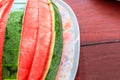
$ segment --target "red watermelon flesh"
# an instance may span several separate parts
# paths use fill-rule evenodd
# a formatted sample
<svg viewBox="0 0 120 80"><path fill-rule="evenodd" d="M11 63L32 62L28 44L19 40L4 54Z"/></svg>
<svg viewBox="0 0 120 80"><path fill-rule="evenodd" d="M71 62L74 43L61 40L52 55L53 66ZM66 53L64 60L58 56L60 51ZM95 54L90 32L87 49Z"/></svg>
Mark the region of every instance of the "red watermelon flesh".
<svg viewBox="0 0 120 80"><path fill-rule="evenodd" d="M1 20L5 12L6 12L5 9L7 9L9 4L11 3L4 0L1 1L0 2L0 20Z"/></svg>
<svg viewBox="0 0 120 80"><path fill-rule="evenodd" d="M6 2L3 0L2 0L0 4L0 80L2 80L2 53L4 40L4 36L6 27L6 24L9 13L11 7L13 2L13 0L10 0Z"/></svg>
<svg viewBox="0 0 120 80"><path fill-rule="evenodd" d="M5 27L5 24L2 22L0 22L0 80L2 80L2 73L1 75L2 71L2 52L4 40L4 36L5 30L3 27Z"/></svg>
<svg viewBox="0 0 120 80"><path fill-rule="evenodd" d="M44 71L46 63L48 59L47 59L49 55L50 44L52 36L52 20L51 15L50 8L49 4L44 3L40 1L39 4L39 25L38 38L37 42L36 49L32 65L28 80L41 80L42 76L42 74Z"/></svg>
<svg viewBox="0 0 120 80"><path fill-rule="evenodd" d="M33 59L36 46L37 39L38 33L38 27L39 29L38 22L38 0L28 0L25 13L24 14L24 19L23 23L22 36L20 50L19 62L18 73L18 80L27 80L31 67ZM36 5L30 5L34 3Z"/></svg>
<svg viewBox="0 0 120 80"><path fill-rule="evenodd" d="M50 2L50 0L38 0L42 3L49 4Z"/></svg>

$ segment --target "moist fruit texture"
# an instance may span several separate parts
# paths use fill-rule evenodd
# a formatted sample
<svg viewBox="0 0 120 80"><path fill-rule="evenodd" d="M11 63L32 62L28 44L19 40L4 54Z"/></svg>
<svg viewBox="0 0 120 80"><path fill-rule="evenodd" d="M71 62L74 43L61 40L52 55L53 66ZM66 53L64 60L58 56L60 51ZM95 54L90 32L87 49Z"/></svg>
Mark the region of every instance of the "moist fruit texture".
<svg viewBox="0 0 120 80"><path fill-rule="evenodd" d="M46 0L45 2L39 1L39 13L38 15L39 21L38 25L39 23L38 37L36 47L35 53L33 61L31 68L31 69L28 80L33 80L31 79L37 80L41 80L41 78L43 74L45 68L46 62L48 59L47 59L49 55L49 51L51 43L52 31L52 21L50 7L49 2Z"/></svg>
<svg viewBox="0 0 120 80"><path fill-rule="evenodd" d="M2 54L4 41L5 32L6 26L6 22L8 18L9 12L13 2L13 0L10 0L6 2L8 3L6 4L3 3L7 1L2 0L4 2L0 3L2 4L0 7L0 80L2 80Z"/></svg>
<svg viewBox="0 0 120 80"><path fill-rule="evenodd" d="M49 66L50 68L49 69L46 77L45 80L55 80L57 74L61 59L62 51L63 47L63 43L62 28L62 24L61 17L59 11L57 7L54 3L51 3L51 6L53 10L52 9L53 13L52 17L53 15L53 19L54 23L53 21L54 25L53 23L55 35L53 39L54 40L52 44L54 44L54 46L52 46L53 52L53 53L49 54L53 56L50 57L51 61L51 62L47 64L51 64Z"/></svg>
<svg viewBox="0 0 120 80"><path fill-rule="evenodd" d="M28 80L28 76L29 76L33 60L36 48L36 44L38 36L38 31L39 27L38 24L39 26L38 18L39 14L38 16L38 0L28 0L26 6L26 10L25 8L24 15L23 24L21 40L20 49L19 63L18 70L18 80Z"/></svg>
<svg viewBox="0 0 120 80"><path fill-rule="evenodd" d="M5 80L55 80L59 67L61 59L63 46L63 41L62 24L61 17L58 9L56 5L50 0L39 1L37 0L28 0L25 11L15 11L10 13L7 23L5 36L4 41L3 53L2 58L2 79Z"/></svg>

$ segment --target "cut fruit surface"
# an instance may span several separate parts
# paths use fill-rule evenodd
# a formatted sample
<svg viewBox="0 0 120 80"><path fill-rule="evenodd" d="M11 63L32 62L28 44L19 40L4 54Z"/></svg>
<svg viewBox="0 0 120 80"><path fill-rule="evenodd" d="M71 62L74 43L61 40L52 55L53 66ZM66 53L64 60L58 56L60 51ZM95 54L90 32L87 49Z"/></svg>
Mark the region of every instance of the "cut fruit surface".
<svg viewBox="0 0 120 80"><path fill-rule="evenodd" d="M39 4L39 25L38 38L37 42L36 49L34 57L33 62L30 73L29 78L29 80L41 80L42 74L44 71L44 70L46 63L47 57L48 59L50 45L52 34L52 24L51 15L50 8L49 4L44 3L40 1Z"/></svg>
<svg viewBox="0 0 120 80"><path fill-rule="evenodd" d="M4 9L0 14L0 41L3 43L0 43L0 56L2 56L2 58L0 58L0 64L1 64L0 68L2 71L0 74L2 76L0 80L55 80L58 70L61 59L63 45L62 32L62 23L60 14L58 9L56 5L50 0L28 0L27 3L25 11L26 12L17 10L16 11L12 10L11 10L7 23L7 28L5 23L7 19L7 16L2 17L4 12ZM7 14L10 12L9 11L5 13ZM5 32L5 28L6 28L6 34ZM4 37L4 32L5 34L5 38ZM3 51L3 56L2 53L2 49ZM1 8L1 3L0 6ZM4 42L4 47L3 45Z"/></svg>
<svg viewBox="0 0 120 80"><path fill-rule="evenodd" d="M26 9L24 15L23 27L22 31L22 35L20 49L19 63L18 72L18 80L26 80L28 79L28 75L29 75L33 59L35 51L37 39L38 33L38 0L28 0L26 7ZM34 3L37 5L30 5Z"/></svg>
<svg viewBox="0 0 120 80"><path fill-rule="evenodd" d="M2 53L3 49L4 37L6 25L7 20L11 6L12 6L13 0L9 0L5 5L4 0L1 0L3 1L3 5L1 1L0 9L0 80L2 80Z"/></svg>
<svg viewBox="0 0 120 80"><path fill-rule="evenodd" d="M56 5L52 2L51 5L52 11L53 25L54 33L56 34L54 34L51 42L53 42L51 44L50 53L47 64L45 73L43 74L45 74L43 80L44 80L45 77L45 80L55 80L59 67L61 59L63 46L63 41L62 26L62 22L60 14L58 9Z"/></svg>

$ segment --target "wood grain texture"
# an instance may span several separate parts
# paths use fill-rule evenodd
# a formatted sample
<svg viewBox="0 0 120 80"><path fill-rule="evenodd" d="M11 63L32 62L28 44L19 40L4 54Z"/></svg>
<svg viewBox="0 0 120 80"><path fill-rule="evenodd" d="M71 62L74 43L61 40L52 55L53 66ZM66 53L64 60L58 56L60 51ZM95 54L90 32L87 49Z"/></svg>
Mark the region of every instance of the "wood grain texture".
<svg viewBox="0 0 120 80"><path fill-rule="evenodd" d="M87 46L81 47L81 55L79 65L78 74L77 72L76 80L120 80L120 75L119 77L120 71L120 43L112 43L110 44L103 44L91 46Z"/></svg>
<svg viewBox="0 0 120 80"><path fill-rule="evenodd" d="M119 70L120 64L120 2L116 2L115 0L65 0L72 8L74 11L77 17L79 23L81 34L81 55L79 63L79 68L77 73L76 80L120 80L120 75L119 77L120 72L120 68Z"/></svg>

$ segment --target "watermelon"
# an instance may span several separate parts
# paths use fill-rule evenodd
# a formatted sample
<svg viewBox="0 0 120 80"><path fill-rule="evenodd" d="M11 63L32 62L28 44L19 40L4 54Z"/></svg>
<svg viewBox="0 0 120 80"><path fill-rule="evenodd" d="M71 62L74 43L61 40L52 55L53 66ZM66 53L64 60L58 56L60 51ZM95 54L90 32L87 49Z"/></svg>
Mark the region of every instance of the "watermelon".
<svg viewBox="0 0 120 80"><path fill-rule="evenodd" d="M9 18L7 22L7 26L5 35L5 39L4 36L4 34L2 31L0 35L2 38L2 40L0 37L1 42L3 40L4 37L4 48L2 45L2 43L0 43L1 52L2 54L2 47L3 47L2 64L2 79L5 80L55 80L56 74L57 74L61 58L63 45L62 32L62 24L61 17L60 15L57 7L52 1L48 0L28 0L27 3L25 11L15 11L10 13ZM4 30L5 32L5 27ZM1 23L0 25L1 27Z"/></svg>
<svg viewBox="0 0 120 80"><path fill-rule="evenodd" d="M3 51L2 62L2 77L4 80L7 79L16 79L17 75L18 65L18 60L19 52L20 40L21 34L22 24L23 12L12 12L9 17L7 24L7 26L5 36Z"/></svg>
<svg viewBox="0 0 120 80"><path fill-rule="evenodd" d="M48 59L49 59L47 63L47 70L43 79L44 80L45 77L45 80L55 80L58 70L61 59L63 46L63 42L62 27L62 23L60 14L58 9L56 5L52 2L51 1L52 14L53 12L52 16L53 20L53 25L54 33L51 45L51 51Z"/></svg>
<svg viewBox="0 0 120 80"><path fill-rule="evenodd" d="M18 80L26 80L28 79L28 75L29 75L32 64L33 59L34 55L34 54L36 47L37 43L36 45L38 34L38 28L39 30L38 21L38 0L28 0L26 8L24 15L23 26L21 39L20 52L19 60L18 73Z"/></svg>
<svg viewBox="0 0 120 80"><path fill-rule="evenodd" d="M50 8L49 4L48 4L45 3L40 1L39 4L39 26L38 37L37 42L36 49L32 65L30 73L28 80L41 80L41 78L43 74L42 74L44 70L46 63L47 57L48 59L50 45L52 34L52 21ZM47 2L49 3L49 1Z"/></svg>
<svg viewBox="0 0 120 80"><path fill-rule="evenodd" d="M38 10L37 5L31 5L32 3L37 4L38 4L37 1L38 0L34 1L36 0L32 1L34 0L28 0L28 3L27 4L25 13L24 18L23 25L22 22L22 18L20 19L21 21L21 25L24 26L20 28L22 28L22 34L21 39L19 35L14 35L17 34L16 25L19 25L19 21L18 23L15 22L20 20L18 19L20 18L16 11L13 16L11 13L10 17L12 21L13 20L14 21L9 23L9 19L8 22L11 26L11 27L13 30L6 28L6 34L7 32L11 32L12 33L8 33L8 37L9 36L11 40L7 41L7 39L5 39L5 43L10 45L8 46L7 44L6 47L11 47L9 48L13 47L15 49L10 50L7 48L4 49L4 53L5 53L3 56L3 79L14 79L12 78L17 79L18 77L18 80L26 80L28 78L30 67L31 69L32 58L34 55L34 51L36 44L37 39L38 25ZM15 37L16 39L16 40L12 42L12 41ZM31 11L35 11L37 13L35 13ZM11 59L13 61L7 61ZM17 15L16 18L14 15L15 15ZM9 54L12 54L10 57ZM11 68L8 69L8 67L9 67ZM15 28L15 29L13 28L14 26ZM19 57L19 62L18 60ZM24 13L23 11L22 13ZM5 35L7 36L7 34ZM14 47L13 45L14 43ZM16 46L17 44L17 48ZM19 54L20 52L20 56ZM14 56L15 54L15 58ZM18 76L17 74L18 72ZM5 44L4 45L5 47ZM5 58L6 57L8 58ZM7 67L7 70L6 68Z"/></svg>
<svg viewBox="0 0 120 80"><path fill-rule="evenodd" d="M6 1L2 0L0 4L0 80L2 80L2 53L3 49L4 37L6 25L6 23L9 13L11 7L13 2L13 0L10 0L6 2L8 3L3 3Z"/></svg>

